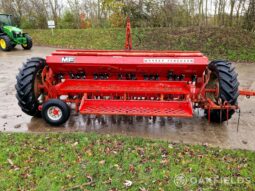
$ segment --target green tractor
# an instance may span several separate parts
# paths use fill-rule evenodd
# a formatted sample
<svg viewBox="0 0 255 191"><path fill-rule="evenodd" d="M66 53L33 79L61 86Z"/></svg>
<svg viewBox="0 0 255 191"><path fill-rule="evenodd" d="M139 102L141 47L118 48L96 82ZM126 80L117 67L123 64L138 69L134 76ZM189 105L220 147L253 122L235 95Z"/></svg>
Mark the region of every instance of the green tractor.
<svg viewBox="0 0 255 191"><path fill-rule="evenodd" d="M23 48L25 50L29 50L31 49L33 44L32 42L32 38L27 34L22 32L22 30L14 26L13 22L13 18L12 15L6 14L0 14L0 49L2 49L4 51L9 51L14 48L15 48L16 45L20 44Z"/></svg>

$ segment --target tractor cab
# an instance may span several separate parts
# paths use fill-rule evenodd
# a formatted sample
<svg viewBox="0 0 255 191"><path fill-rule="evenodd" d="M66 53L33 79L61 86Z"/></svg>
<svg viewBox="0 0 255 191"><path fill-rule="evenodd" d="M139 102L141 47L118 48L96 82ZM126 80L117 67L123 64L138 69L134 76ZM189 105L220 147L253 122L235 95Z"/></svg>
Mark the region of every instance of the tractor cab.
<svg viewBox="0 0 255 191"><path fill-rule="evenodd" d="M0 14L0 27L7 26L13 26L13 16L8 14Z"/></svg>
<svg viewBox="0 0 255 191"><path fill-rule="evenodd" d="M19 44L20 45L26 50L28 50L32 48L32 40L30 36L22 31L21 29L14 26L13 17L12 15L8 14L0 14L0 49L2 49L4 51L9 51Z"/></svg>

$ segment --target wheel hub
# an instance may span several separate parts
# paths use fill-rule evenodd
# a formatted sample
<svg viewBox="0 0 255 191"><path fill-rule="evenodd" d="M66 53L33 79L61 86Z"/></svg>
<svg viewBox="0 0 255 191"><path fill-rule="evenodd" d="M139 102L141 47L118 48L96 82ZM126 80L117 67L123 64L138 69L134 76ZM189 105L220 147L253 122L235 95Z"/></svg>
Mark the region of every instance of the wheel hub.
<svg viewBox="0 0 255 191"><path fill-rule="evenodd" d="M1 39L0 42L1 48L4 49L6 48L6 43L4 39Z"/></svg>
<svg viewBox="0 0 255 191"><path fill-rule="evenodd" d="M61 119L62 115L62 112L60 108L56 106L53 106L49 107L49 108L47 112L48 117L52 120L56 121Z"/></svg>

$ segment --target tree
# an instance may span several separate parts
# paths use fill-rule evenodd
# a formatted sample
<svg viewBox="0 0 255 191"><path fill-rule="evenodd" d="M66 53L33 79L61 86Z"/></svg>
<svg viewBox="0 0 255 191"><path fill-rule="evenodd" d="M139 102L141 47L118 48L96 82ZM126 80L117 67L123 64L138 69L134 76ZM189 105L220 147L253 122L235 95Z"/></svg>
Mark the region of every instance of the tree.
<svg viewBox="0 0 255 191"><path fill-rule="evenodd" d="M244 28L245 28L251 31L255 31L255 0L250 0L248 8L246 13L245 14Z"/></svg>
<svg viewBox="0 0 255 191"><path fill-rule="evenodd" d="M53 17L53 21L54 20L56 25L57 25L59 16L61 11L62 7L59 3L58 0L48 0L49 2L50 9Z"/></svg>
<svg viewBox="0 0 255 191"><path fill-rule="evenodd" d="M229 23L231 27L233 24L233 13L235 4L237 0L230 0L230 23Z"/></svg>

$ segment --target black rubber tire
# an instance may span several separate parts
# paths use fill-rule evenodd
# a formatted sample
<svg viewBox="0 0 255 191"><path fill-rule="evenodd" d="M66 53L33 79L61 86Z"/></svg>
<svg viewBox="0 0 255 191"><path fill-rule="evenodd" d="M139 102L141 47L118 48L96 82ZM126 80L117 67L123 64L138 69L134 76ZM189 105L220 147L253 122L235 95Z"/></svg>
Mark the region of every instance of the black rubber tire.
<svg viewBox="0 0 255 191"><path fill-rule="evenodd" d="M58 126L63 124L69 119L70 113L70 109L68 105L64 102L58 99L51 99L49 100L43 104L42 111L42 118L49 124L54 126ZM59 108L61 110L62 114L61 118L57 120L53 120L49 117L48 113L48 109L52 107L54 107L52 106Z"/></svg>
<svg viewBox="0 0 255 191"><path fill-rule="evenodd" d="M30 50L32 48L33 44L32 39L29 35L25 34L25 37L27 41L27 44L25 45L22 44L21 46L22 46L24 50Z"/></svg>
<svg viewBox="0 0 255 191"><path fill-rule="evenodd" d="M17 44L12 44L12 48L14 49L15 48Z"/></svg>
<svg viewBox="0 0 255 191"><path fill-rule="evenodd" d="M238 87L239 87L239 83L237 78L238 74L235 71L235 69L231 63L229 62L219 60L217 61L213 61L209 64L208 68L212 72L212 76L213 74L217 76L219 83L219 92L218 99L219 97L222 101L223 104L226 100L229 104L233 105L236 105L239 94ZM229 110L227 116L227 110L211 110L210 115L210 120L213 122L220 123L230 119L235 112L234 110ZM206 115L208 118L208 112L206 109Z"/></svg>
<svg viewBox="0 0 255 191"><path fill-rule="evenodd" d="M0 45L1 50L5 51L9 51L12 50L12 44L11 40L8 36L4 35L5 36L0 36L0 40L4 40L6 44L6 48L2 48Z"/></svg>
<svg viewBox="0 0 255 191"><path fill-rule="evenodd" d="M45 59L39 58L32 58L28 60L27 61L20 70L19 74L16 76L17 82L15 86L16 90L16 98L18 99L18 103L23 112L31 116L40 117L41 113L38 109L39 103L34 93L34 81L38 72L42 70L45 66Z"/></svg>

